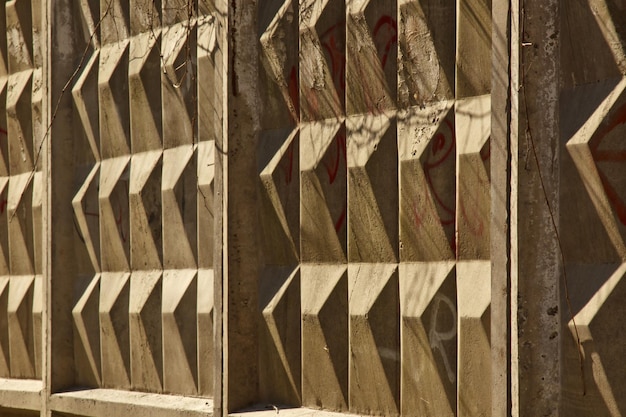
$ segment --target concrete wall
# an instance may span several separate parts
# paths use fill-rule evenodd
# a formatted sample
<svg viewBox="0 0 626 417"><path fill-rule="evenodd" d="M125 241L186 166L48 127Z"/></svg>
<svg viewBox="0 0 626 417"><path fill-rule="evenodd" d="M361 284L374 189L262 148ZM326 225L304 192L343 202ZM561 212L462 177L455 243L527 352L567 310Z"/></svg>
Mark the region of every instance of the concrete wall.
<svg viewBox="0 0 626 417"><path fill-rule="evenodd" d="M160 416L302 414L417 416L617 416L624 412L621 283L626 256L622 134L626 59L622 6L600 0L561 1L445 0L58 0L47 2L12 0L0 5L0 107L0 205L0 415L85 416L147 415Z"/></svg>

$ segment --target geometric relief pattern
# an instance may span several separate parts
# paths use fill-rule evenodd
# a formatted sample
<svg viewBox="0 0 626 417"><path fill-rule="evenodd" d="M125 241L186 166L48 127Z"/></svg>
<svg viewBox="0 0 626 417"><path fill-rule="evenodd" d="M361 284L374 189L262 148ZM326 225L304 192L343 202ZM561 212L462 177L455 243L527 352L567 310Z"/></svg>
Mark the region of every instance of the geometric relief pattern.
<svg viewBox="0 0 626 417"><path fill-rule="evenodd" d="M262 312L261 336L259 361L260 365L260 381L274 381L274 383L265 383L260 385L260 394L262 399L269 399L287 404L301 404L300 394L301 388L301 354L300 343L301 331L300 314L301 280L299 268L291 271L287 268L268 268L261 277L260 288L260 308Z"/></svg>
<svg viewBox="0 0 626 417"><path fill-rule="evenodd" d="M42 191L44 186L41 170L40 146L43 132L41 115L43 98L42 79L43 60L41 47L42 25L38 2L9 2L0 6L0 15L3 20L0 38L0 109L5 117L0 122L0 376L32 379L41 378L42 322L43 293L42 288Z"/></svg>
<svg viewBox="0 0 626 417"><path fill-rule="evenodd" d="M456 390L457 346L457 334L456 269L453 261L446 262L402 263L399 270L400 290L402 348L402 414L412 416L430 415L447 416L456 416L457 395Z"/></svg>
<svg viewBox="0 0 626 417"><path fill-rule="evenodd" d="M612 273L590 294L586 283L601 277L600 271L606 262L598 259L585 274L585 279L572 289L573 294L584 293L585 297L580 309L573 312L574 316L568 318L568 327L573 338L580 341L579 349L583 359L584 384L587 394L584 401L572 408L582 415L619 415L625 412L623 377L613 364L622 353L622 337L616 337L624 332L622 322L614 319L624 313L623 305L619 301L624 295L624 283L626 252L626 209L624 189L626 185L623 172L626 149L622 141L626 120L626 79L622 78L611 84L610 90L592 92L593 96L602 95L594 110L586 115L581 112L577 115L583 118L580 128L567 139L567 149L593 207L585 216L599 221L605 232L590 237L592 245L608 247L612 258L620 263L611 265ZM610 24L605 27L603 23L598 25L609 40L618 36L613 22L609 19ZM623 66L623 52L615 51L618 42L610 45L615 55L616 65ZM602 14L607 15L606 5L600 5ZM581 106L582 102L573 102L572 106Z"/></svg>
<svg viewBox="0 0 626 417"><path fill-rule="evenodd" d="M261 325L259 370L262 401L356 413L390 415L488 415L490 410L476 409L472 403L490 404L479 397L490 394L479 388L461 389L459 385L488 387L489 372L473 365L490 363L489 292L490 152L489 39L482 35L491 32L489 5L483 2L448 0L444 2L357 0L340 1L300 0L296 14L294 0L265 0L259 6L259 87L262 104L257 155L262 264L259 283ZM476 41L476 47L459 38L459 32ZM291 315L298 305L300 313L299 327Z"/></svg>
<svg viewBox="0 0 626 417"><path fill-rule="evenodd" d="M213 195L214 138L221 137L221 100L198 101L198 91L213 91L222 76L222 51L216 31L217 10L212 1L203 0L199 2L133 0L129 2L102 0L77 4L86 53L85 62L71 85L78 131L85 139L76 157L79 182L72 202L77 236L83 244L76 251L79 278L76 282L76 297L73 311L76 378L81 385L174 394L211 396L213 391ZM205 127L198 144L198 123ZM196 76L200 65L204 75L209 74L214 78ZM2 345L0 320L0 351Z"/></svg>
<svg viewBox="0 0 626 417"><path fill-rule="evenodd" d="M350 315L350 354L349 391L350 411L356 413L398 415L400 408L400 366L399 291L397 266L392 264L362 264L348 264L348 303Z"/></svg>

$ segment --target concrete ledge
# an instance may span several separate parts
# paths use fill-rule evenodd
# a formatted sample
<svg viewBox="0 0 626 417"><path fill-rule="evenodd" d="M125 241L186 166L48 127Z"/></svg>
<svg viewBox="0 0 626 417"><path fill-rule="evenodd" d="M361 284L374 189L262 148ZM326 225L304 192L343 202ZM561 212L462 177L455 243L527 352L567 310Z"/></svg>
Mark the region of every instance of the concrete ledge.
<svg viewBox="0 0 626 417"><path fill-rule="evenodd" d="M53 394L49 400L50 409L57 412L94 417L126 416L141 417L145 416L154 417L190 417L211 416L213 412L213 400L206 398L197 398L178 396L106 389L90 389Z"/></svg>
<svg viewBox="0 0 626 417"><path fill-rule="evenodd" d="M0 378L0 408L27 410L35 411L40 410L42 403L41 401L42 381L38 380L26 380L16 379Z"/></svg>
<svg viewBox="0 0 626 417"><path fill-rule="evenodd" d="M280 406L268 405L264 406L262 405L255 407L235 412L229 414L229 417L358 417L357 415L353 414L335 412L323 410L319 410L304 408L283 408Z"/></svg>

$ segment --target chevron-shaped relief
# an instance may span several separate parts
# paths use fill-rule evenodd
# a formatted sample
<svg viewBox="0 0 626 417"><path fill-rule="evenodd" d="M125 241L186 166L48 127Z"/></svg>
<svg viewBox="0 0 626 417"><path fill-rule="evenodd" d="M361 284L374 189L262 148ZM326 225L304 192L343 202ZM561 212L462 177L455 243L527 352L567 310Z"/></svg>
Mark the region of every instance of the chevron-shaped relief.
<svg viewBox="0 0 626 417"><path fill-rule="evenodd" d="M348 393L348 278L346 265L301 265L301 274L302 342L302 402L304 406L316 408L321 406L328 409L338 411L348 411Z"/></svg>
<svg viewBox="0 0 626 417"><path fill-rule="evenodd" d="M402 261L435 261L449 259L454 259L455 229L455 175L456 169L452 103L442 102L422 109L412 108L398 116L398 140L400 167L400 250Z"/></svg>

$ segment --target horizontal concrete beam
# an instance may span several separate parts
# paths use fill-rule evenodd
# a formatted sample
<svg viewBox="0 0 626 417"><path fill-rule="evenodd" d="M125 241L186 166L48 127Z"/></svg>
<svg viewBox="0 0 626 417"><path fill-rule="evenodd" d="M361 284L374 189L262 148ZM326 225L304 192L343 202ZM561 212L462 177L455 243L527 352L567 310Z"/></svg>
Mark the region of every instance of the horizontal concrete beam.
<svg viewBox="0 0 626 417"><path fill-rule="evenodd" d="M28 410L39 410L41 407L41 401L42 381L36 380L24 380L0 378L0 408Z"/></svg>
<svg viewBox="0 0 626 417"><path fill-rule="evenodd" d="M144 416L157 417L196 417L213 415L213 401L209 399L193 398L180 396L146 393L106 389L92 389L61 393L52 395L49 401L50 409L57 412L96 417L121 416L131 416L140 417Z"/></svg>

